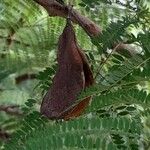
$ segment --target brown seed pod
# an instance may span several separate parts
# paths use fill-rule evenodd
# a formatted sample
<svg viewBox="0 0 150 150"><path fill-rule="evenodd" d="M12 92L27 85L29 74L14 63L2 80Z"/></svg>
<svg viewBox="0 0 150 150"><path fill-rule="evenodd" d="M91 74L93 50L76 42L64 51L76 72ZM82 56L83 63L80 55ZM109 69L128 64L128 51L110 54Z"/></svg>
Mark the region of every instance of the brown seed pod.
<svg viewBox="0 0 150 150"><path fill-rule="evenodd" d="M77 99L78 94L87 87L93 84L94 82L93 76L85 56L81 50L79 48L77 44L74 30L72 25L70 19L67 19L67 23L62 34L59 39L58 46L58 53L57 57L58 65L58 69L54 78L53 81L52 87L48 91L44 97L42 102L41 109L41 113L51 119L68 119L73 118L80 115L89 102L90 101L90 97L86 98L78 104L74 106L73 105Z"/></svg>

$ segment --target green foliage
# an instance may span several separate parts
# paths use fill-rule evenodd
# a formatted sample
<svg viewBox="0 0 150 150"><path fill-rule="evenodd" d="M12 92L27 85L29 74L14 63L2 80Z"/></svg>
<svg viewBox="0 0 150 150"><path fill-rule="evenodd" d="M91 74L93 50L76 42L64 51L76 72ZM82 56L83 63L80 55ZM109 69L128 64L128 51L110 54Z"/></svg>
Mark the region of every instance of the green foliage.
<svg viewBox="0 0 150 150"><path fill-rule="evenodd" d="M105 52L107 48L112 48L113 44L118 42L122 42L123 41L123 37L125 33L127 27L131 26L129 25L135 25L136 27L139 22L138 18L132 18L129 16L128 15L125 19L125 17L121 20L120 20L117 22L111 22L108 28L106 28L106 30L102 32L103 33L98 36L99 37L92 38L92 41L94 45L98 46L98 49L100 53Z"/></svg>
<svg viewBox="0 0 150 150"><path fill-rule="evenodd" d="M54 74L55 74L56 70L56 66L54 65L50 68L51 67L47 67L44 71L40 71L38 75L37 76L37 80L38 78L39 82L37 86L38 87L39 87L44 90L42 91L45 92L45 89L47 91L52 83L52 79Z"/></svg>
<svg viewBox="0 0 150 150"><path fill-rule="evenodd" d="M99 96L94 97L95 101L94 99L90 107L89 108L89 109L93 107L93 109L97 107L100 108L98 107L103 107L111 105L114 103L118 103L119 104L123 103L130 104L137 104L142 105L146 108L148 108L150 104L149 98L150 100L150 93L148 96L147 93L144 91L140 91L136 89L124 90L120 90L121 89L117 90L118 91L102 94ZM93 105L95 106L92 106Z"/></svg>
<svg viewBox="0 0 150 150"><path fill-rule="evenodd" d="M29 149L33 150L37 149L62 149L71 148L83 149L81 148L90 149L97 149L101 147L103 149L114 149L124 147L125 149L130 148L132 149L133 145L137 145L135 146L138 147L138 141L140 137L141 128L140 124L137 124L136 120L131 120L128 118L123 117L123 118L117 117L119 118L111 118L107 119L107 118L102 119L98 117L86 118L80 118L72 121L66 122L51 123L50 125L46 125L44 121L38 116L39 115L35 113L24 119L24 125L13 135L14 139L7 144L5 148L9 150L14 149ZM31 120L28 119L33 119L31 124Z"/></svg>

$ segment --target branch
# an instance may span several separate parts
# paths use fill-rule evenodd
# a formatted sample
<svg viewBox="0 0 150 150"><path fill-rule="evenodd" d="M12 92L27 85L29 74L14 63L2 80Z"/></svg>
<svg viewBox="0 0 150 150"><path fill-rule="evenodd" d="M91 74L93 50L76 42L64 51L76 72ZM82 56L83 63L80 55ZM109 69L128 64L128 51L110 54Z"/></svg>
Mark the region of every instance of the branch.
<svg viewBox="0 0 150 150"><path fill-rule="evenodd" d="M36 74L24 74L22 75L21 75L15 78L16 84L20 84L22 82L27 80L36 79Z"/></svg>
<svg viewBox="0 0 150 150"><path fill-rule="evenodd" d="M77 10L72 9L72 11L70 13L70 17L73 22L78 24L85 30L87 34L91 37L99 35L102 31L94 22L87 18L88 17L83 16L76 11ZM68 6L62 5L56 1L54 0L33 0L37 3L45 8L49 15L50 16L57 16L65 18L67 18L68 14Z"/></svg>
<svg viewBox="0 0 150 150"><path fill-rule="evenodd" d="M102 34L102 29L92 21L85 16L81 15L80 13L73 9L72 9L71 13L70 11L71 20L75 23L79 24L85 31L90 37L95 37ZM68 14L68 6L60 4L60 3L55 0L32 0L34 1L43 7L44 7L47 12L48 12L49 16L57 16L65 18L67 18ZM120 52L121 54L122 50L126 50L126 52L129 52L131 56L135 54L136 53L134 49L129 45L122 43L117 43L117 45L119 45L116 50L119 54ZM116 43L115 43L112 48L113 50L116 46Z"/></svg>
<svg viewBox="0 0 150 150"><path fill-rule="evenodd" d="M22 112L19 110L19 106L17 105L12 105L8 106L4 105L0 105L0 113L2 111L7 113L7 114L20 116L21 114L22 116Z"/></svg>
<svg viewBox="0 0 150 150"><path fill-rule="evenodd" d="M10 40L13 40L11 41L17 44L21 44L27 47L32 46L30 44L24 43L23 42L18 40L14 38ZM5 36L0 35L0 39L6 39L7 41L7 37Z"/></svg>
<svg viewBox="0 0 150 150"><path fill-rule="evenodd" d="M8 51L11 46L13 41L14 41L14 37L16 33L16 31L19 29L15 30L15 26L18 27L18 24L21 24L22 26L23 22L23 18L20 18L16 23L12 29L12 26L9 30L9 33L6 39L6 43L8 47ZM7 54L6 49L4 49L3 51L3 55L2 53L1 58L5 58L6 56L6 52Z"/></svg>

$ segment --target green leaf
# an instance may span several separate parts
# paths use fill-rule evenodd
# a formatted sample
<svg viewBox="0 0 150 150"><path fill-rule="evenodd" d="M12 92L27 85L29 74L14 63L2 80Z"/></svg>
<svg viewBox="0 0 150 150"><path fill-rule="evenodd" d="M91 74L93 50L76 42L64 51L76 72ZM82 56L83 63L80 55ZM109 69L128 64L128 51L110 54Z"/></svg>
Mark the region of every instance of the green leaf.
<svg viewBox="0 0 150 150"><path fill-rule="evenodd" d="M136 108L132 106L129 106L125 109L128 111L135 111L136 109Z"/></svg>
<svg viewBox="0 0 150 150"><path fill-rule="evenodd" d="M121 116L127 115L130 113L127 111L123 111L117 114Z"/></svg>

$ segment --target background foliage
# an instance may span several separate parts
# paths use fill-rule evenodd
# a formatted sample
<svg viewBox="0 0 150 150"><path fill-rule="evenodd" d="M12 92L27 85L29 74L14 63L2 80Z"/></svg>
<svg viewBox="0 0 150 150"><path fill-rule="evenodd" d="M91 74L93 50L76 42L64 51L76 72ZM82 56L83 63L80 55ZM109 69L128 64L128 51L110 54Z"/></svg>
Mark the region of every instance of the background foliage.
<svg viewBox="0 0 150 150"><path fill-rule="evenodd" d="M80 26L75 25L75 29L79 45L83 49L87 56L95 77L96 84L82 92L79 97L79 101L86 96L92 95L93 99L90 106L87 108L82 116L76 119L68 121L59 120L57 121L50 121L40 115L39 110L40 105L43 95L51 85L53 77L57 69L56 54L58 38L62 31L65 25L65 20L57 17L52 18L47 15L46 11L37 5L31 0L26 0L22 1L18 0L6 0L0 2L0 96L0 147L3 149L29 149L33 150L44 149L100 149L104 150L121 149L145 149L149 149L150 145L150 93L150 21L150 2L145 0L133 0L129 1L117 0L77 0L73 3L75 8L98 24L103 30L102 35L90 39ZM128 50L125 49L118 52L116 48L112 48L112 44L119 41L129 44L132 48Z"/></svg>

